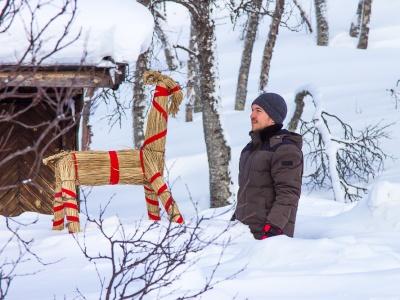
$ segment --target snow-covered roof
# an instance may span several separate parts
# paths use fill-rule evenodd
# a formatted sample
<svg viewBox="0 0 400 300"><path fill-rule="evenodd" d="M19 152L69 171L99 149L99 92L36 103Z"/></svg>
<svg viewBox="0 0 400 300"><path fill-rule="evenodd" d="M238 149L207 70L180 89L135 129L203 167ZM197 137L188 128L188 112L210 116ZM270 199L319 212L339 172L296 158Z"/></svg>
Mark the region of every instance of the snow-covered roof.
<svg viewBox="0 0 400 300"><path fill-rule="evenodd" d="M138 56L149 47L153 31L153 17L147 8L133 0L120 0L116 1L104 0L82 0L77 2L75 16L68 31L67 36L61 41L60 46L66 45L75 39L80 32L79 37L76 41L43 60L42 64L46 65L57 64L81 64L84 57L84 65L105 65L104 57L110 57L116 62L127 63L131 64L136 61ZM64 1L32 0L23 6L7 31L0 34L0 64L18 64L30 45L29 39L30 31L36 35L43 29L50 20L60 12ZM53 50L64 31L74 11L74 3L72 0L65 13L56 18L40 36L35 44L36 48L23 59L23 64L31 64L34 56L36 63ZM37 50L36 54L31 53Z"/></svg>

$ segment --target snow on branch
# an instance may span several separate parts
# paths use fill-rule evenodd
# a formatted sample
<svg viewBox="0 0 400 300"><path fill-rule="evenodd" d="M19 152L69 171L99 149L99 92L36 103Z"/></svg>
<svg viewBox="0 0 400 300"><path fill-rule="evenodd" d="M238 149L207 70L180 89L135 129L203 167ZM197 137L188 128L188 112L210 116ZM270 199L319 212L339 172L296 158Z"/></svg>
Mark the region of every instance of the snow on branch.
<svg viewBox="0 0 400 300"><path fill-rule="evenodd" d="M385 153L380 146L381 139L388 139L389 137L387 130L392 124L380 124L369 125L360 131L355 131L352 126L345 122L338 116L324 111L321 98L318 93L310 92L312 96L315 107L315 111L312 121L307 121L301 120L300 132L303 136L308 151L305 156L307 164L312 171L305 176L307 185L313 188L332 188L334 193L335 200L342 202L352 202L360 199L367 190L366 185L371 178L375 177L377 173L383 170L385 159L391 157Z"/></svg>

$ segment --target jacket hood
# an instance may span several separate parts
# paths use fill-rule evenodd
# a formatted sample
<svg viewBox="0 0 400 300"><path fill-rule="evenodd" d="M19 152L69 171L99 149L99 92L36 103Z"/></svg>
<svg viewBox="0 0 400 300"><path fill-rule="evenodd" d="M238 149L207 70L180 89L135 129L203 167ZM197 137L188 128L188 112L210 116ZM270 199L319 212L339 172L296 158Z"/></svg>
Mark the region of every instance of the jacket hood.
<svg viewBox="0 0 400 300"><path fill-rule="evenodd" d="M288 140L295 144L300 150L302 147L303 142L302 137L300 134L293 132L291 132L285 129L278 131L277 135L282 135L282 139Z"/></svg>

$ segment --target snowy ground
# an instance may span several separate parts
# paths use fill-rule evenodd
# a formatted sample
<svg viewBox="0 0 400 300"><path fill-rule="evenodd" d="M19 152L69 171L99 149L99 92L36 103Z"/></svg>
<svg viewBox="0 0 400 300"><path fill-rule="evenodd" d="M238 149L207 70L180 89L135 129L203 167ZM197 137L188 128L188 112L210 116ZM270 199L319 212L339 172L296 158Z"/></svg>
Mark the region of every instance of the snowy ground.
<svg viewBox="0 0 400 300"><path fill-rule="evenodd" d="M231 239L215 278L221 279L246 266L236 278L225 281L203 296L204 299L319 299L361 299L388 300L400 299L400 160L386 160L386 170L371 182L371 192L358 204L344 204L335 202L330 191L311 192L305 189L301 198L294 239L282 236L260 241L254 240L245 225L235 224L220 239ZM395 85L399 77L400 22L396 15L400 8L398 1L373 1L369 50L355 50L355 42L346 35L357 5L357 0L338 0L327 3L331 30L331 46L317 47L311 35L281 30L274 53L270 75L269 90L281 93L288 101L290 117L295 93L303 85L312 85L319 90L326 110L337 114L356 128L381 121L388 123L397 122L391 129L392 140L384 141L382 146L388 154L398 158L400 115L387 90ZM62 260L44 268L32 262L25 263L20 272L42 271L35 275L17 278L10 292L10 299L58 299L74 299L76 287L91 299L98 298L98 280L92 265L84 259L72 237L68 234L50 231L51 217L27 213L17 218L20 222L37 219L37 223L22 231L23 236L35 238L34 249L46 261ZM204 216L218 214L202 225L205 234L215 234L228 223L232 211L207 209L209 203L207 166L201 116L196 115L193 123L184 123L183 108L177 119L170 121L167 142L168 178L175 198L187 219L194 215L193 203L189 201L189 194ZM248 142L249 118L249 103L245 112L235 112L233 106L242 43L238 38L238 33L232 33L229 19L220 17L217 28L223 122L232 152L231 174L234 182L233 191L237 190L237 166L240 150ZM117 215L128 228L146 213L142 188L136 186L95 188L88 201L89 211L93 214L114 195L106 215L109 228L114 227ZM120 127L109 131L105 119L106 109L101 106L97 112L93 144L93 149L118 149L131 147L131 122L128 117ZM198 255L199 261L175 286L194 290L209 274L219 255L219 247L213 246ZM249 101L256 96L260 61L268 27L265 21L260 29L253 57L249 90ZM188 20L180 9L172 19L171 30L176 33L176 42L186 43L188 28L180 29ZM103 243L97 232L90 230L88 236L90 249L101 251ZM6 240L7 235L2 217L0 228L0 245ZM312 106L306 103L305 118L313 116ZM311 1L302 0L306 11L310 11ZM9 248L8 253L15 253L15 248Z"/></svg>

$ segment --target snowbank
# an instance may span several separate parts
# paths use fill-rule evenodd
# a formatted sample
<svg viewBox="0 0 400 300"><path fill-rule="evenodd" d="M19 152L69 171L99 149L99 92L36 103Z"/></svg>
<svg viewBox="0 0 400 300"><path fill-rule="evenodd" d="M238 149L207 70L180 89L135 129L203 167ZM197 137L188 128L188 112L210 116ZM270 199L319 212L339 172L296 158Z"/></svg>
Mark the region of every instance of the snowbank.
<svg viewBox="0 0 400 300"><path fill-rule="evenodd" d="M372 212L374 217L382 219L391 225L392 229L400 230L400 184L392 183L385 181L381 181L376 184L372 189L369 195L368 206Z"/></svg>
<svg viewBox="0 0 400 300"><path fill-rule="evenodd" d="M121 0L117 2L105 0L91 0L79 1L76 8L72 4L67 7L66 11L49 23L51 19L58 15L62 10L61 1L51 1L35 0L25 4L18 13L11 26L5 33L0 34L0 63L5 64L9 63L13 64L21 61L25 63L38 62L54 49L63 34L68 23L75 12L67 34L57 46L61 49L49 57L43 60L43 64L80 64L83 60L84 64L97 65L101 63L103 58L107 56L111 57L117 62L133 63L141 52L145 51L150 44L153 30L153 17L146 7L132 0ZM36 39L35 45L23 59L23 57L30 45L29 41L31 31ZM41 30L49 24L47 28L40 34Z"/></svg>

